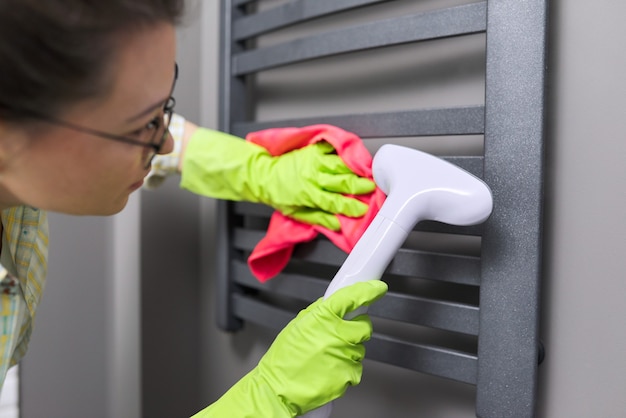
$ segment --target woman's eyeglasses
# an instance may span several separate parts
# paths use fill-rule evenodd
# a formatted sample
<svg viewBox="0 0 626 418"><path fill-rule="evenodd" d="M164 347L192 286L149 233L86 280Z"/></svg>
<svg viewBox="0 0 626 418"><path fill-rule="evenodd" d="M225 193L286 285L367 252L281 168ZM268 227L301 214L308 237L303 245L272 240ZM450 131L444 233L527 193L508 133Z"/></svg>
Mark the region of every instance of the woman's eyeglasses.
<svg viewBox="0 0 626 418"><path fill-rule="evenodd" d="M143 162L146 169L150 167L152 161L156 155L160 153L162 148L166 141L169 133L169 128L176 101L171 95L164 104L161 114L154 118L145 126L137 132L137 139L127 137L104 132L57 119L39 112L21 109L16 109L9 106L0 106L15 112L59 126L107 139L147 148L149 149L144 158ZM170 95L173 91L178 75L178 65L175 63L175 76Z"/></svg>

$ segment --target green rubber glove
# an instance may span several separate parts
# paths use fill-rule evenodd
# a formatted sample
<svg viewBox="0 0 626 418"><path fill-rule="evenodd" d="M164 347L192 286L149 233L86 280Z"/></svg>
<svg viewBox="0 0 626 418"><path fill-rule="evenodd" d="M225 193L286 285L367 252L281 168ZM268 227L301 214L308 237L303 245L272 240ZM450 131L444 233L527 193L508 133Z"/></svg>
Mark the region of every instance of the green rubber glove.
<svg viewBox="0 0 626 418"><path fill-rule="evenodd" d="M347 388L360 382L362 371L362 360L365 354L363 343L371 337L372 325L368 315L361 315L351 320L342 319L346 314L361 306L367 306L382 297L387 292L387 286L383 281L374 280L354 284L339 290L325 300L320 299L301 312L283 329L255 368L238 382L216 402L193 417L196 418L249 418L269 417L276 418L297 416L319 407L343 395Z"/></svg>
<svg viewBox="0 0 626 418"><path fill-rule="evenodd" d="M324 141L275 157L271 156L265 148L225 133L199 127L190 139L183 158L181 187L201 195L228 200L244 200L266 204L295 219L312 224L318 224L333 230L340 230L340 225L335 213L358 218L367 212L368 205L342 194L358 195L371 192L376 188L374 183L353 173L334 152L333 146Z"/></svg>

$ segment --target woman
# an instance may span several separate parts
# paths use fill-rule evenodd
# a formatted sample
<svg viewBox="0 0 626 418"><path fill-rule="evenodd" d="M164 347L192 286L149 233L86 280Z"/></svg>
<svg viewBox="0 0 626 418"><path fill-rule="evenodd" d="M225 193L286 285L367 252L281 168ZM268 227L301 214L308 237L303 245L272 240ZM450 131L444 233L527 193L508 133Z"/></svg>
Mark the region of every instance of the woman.
<svg viewBox="0 0 626 418"><path fill-rule="evenodd" d="M162 156L152 173L153 177L181 170L183 188L217 198L244 199L269 204L297 218L337 228L328 212L359 216L367 210L358 201L342 197L340 193L365 194L373 189L373 184L350 173L324 145L271 158L262 149L219 132L201 129L173 115L173 92L176 75L174 26L182 16L183 0L1 0L0 5L0 203L2 235L0 258L0 308L3 326L0 341L0 378L25 355L45 277L48 238L45 210L80 215L111 215L123 209L131 193L141 187L156 155ZM296 416L342 395L348 385L359 383L364 349L362 343L370 337L373 328L366 315L345 322L343 315L359 306L369 304L383 295L387 286L377 281L350 286L325 301L317 301L299 314L279 335L257 366L219 400L198 414L203 417ZM329 172L341 181L321 181L315 170ZM177 146L168 131L170 123L185 129L178 131ZM307 176L306 181L284 182L296 176Z"/></svg>

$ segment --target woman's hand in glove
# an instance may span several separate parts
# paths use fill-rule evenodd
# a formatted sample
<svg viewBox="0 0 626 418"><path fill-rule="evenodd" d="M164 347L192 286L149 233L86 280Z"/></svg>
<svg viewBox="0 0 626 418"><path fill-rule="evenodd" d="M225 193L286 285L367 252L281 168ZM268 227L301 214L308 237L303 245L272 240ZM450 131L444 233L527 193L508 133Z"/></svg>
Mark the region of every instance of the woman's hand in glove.
<svg viewBox="0 0 626 418"><path fill-rule="evenodd" d="M343 319L346 314L361 306L367 306L382 297L387 292L387 286L384 282L376 280L357 283L339 290L325 300L320 299L301 312L280 333L257 366L211 406L197 414L196 418L221 417L243 418L248 417L293 417L317 408L343 395L348 387L359 383L362 375L362 360L365 354L364 342L370 339L372 332L372 325L368 315L362 315L350 320Z"/></svg>
<svg viewBox="0 0 626 418"><path fill-rule="evenodd" d="M369 193L375 189L374 182L353 173L334 152L333 146L324 141L277 156L272 156L262 147L225 133L197 127L187 122L185 136L194 131L184 146L181 168L182 176L181 186L198 194L228 200L244 200L266 204L297 220L313 224L318 224L333 230L340 230L340 225L336 213L357 218L367 213L368 205L344 194L357 195Z"/></svg>

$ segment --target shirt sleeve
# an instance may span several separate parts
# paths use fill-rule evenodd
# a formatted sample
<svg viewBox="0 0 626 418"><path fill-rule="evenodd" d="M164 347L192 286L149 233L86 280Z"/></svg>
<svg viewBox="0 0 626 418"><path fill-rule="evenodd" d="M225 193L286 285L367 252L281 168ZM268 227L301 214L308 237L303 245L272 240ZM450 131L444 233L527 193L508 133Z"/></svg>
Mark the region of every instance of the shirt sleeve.
<svg viewBox="0 0 626 418"><path fill-rule="evenodd" d="M169 127L169 131L174 141L174 147L171 153L163 155L156 155L152 162L151 170L146 177L143 188L150 190L158 188L165 180L169 176L177 173L181 153L182 143L182 139L184 134L185 118L177 114L173 114Z"/></svg>

